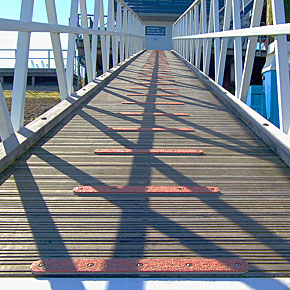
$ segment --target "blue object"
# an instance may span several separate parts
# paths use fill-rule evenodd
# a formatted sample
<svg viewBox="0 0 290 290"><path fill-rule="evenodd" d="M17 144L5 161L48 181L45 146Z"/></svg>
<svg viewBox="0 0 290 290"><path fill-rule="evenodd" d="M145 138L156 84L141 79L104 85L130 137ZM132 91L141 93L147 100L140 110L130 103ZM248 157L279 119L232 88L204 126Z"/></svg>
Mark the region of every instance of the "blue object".
<svg viewBox="0 0 290 290"><path fill-rule="evenodd" d="M247 98L247 105L249 106L261 115L265 117L266 109L265 95L264 93L263 86L261 85L251 85L249 88L249 90Z"/></svg>
<svg viewBox="0 0 290 290"><path fill-rule="evenodd" d="M263 73L263 85L266 98L266 113L265 117L273 124L279 128L280 128L279 117L278 97L277 88L277 79L276 70L269 70Z"/></svg>

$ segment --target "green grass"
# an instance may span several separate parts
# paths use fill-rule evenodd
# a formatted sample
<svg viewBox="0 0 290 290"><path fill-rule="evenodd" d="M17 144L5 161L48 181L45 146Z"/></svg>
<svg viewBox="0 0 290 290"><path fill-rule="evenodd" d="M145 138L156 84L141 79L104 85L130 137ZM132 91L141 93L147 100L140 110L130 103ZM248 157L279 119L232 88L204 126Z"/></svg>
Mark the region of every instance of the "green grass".
<svg viewBox="0 0 290 290"><path fill-rule="evenodd" d="M60 93L56 91L41 91L33 90L30 90L26 91L26 98L31 99L48 99L46 98L53 99L60 99ZM12 90L3 90L5 98L11 98L12 96Z"/></svg>

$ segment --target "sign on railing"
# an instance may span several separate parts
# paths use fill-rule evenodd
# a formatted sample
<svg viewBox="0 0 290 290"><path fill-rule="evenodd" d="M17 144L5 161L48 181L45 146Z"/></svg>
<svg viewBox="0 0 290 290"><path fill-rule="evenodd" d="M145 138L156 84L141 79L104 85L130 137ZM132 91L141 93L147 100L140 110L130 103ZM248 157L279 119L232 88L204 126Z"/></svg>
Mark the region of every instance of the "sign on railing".
<svg viewBox="0 0 290 290"><path fill-rule="evenodd" d="M259 36L275 35L275 54L277 73L277 81L279 112L280 128L285 134L290 134L290 116L289 112L290 104L290 93L287 41L286 35L290 33L290 24L285 24L285 13L284 0L271 0L274 25L260 27L262 13L264 4L264 0L254 0L251 16L251 21L250 28L241 29L241 12L240 1L234 0L226 0L223 10L223 27L221 32L220 27L219 0L196 0L192 4L177 20L173 25L173 46L175 51L205 74L209 75L212 48L214 52L214 69L215 75L213 80L222 86L224 77L226 57L228 45L228 40L232 38L234 42L235 91L235 96L242 101L246 103L253 67L255 54L257 47L257 40ZM242 37L248 37L246 53L244 63L242 56ZM207 13L207 2L210 2L209 16Z"/></svg>
<svg viewBox="0 0 290 290"><path fill-rule="evenodd" d="M63 100L72 94L75 52L75 44L76 34L82 34L84 43L86 70L88 82L92 81L96 78L97 48L98 43L97 36L100 35L101 39L101 48L103 73L110 69L109 64L110 50L112 49L113 66L145 48L144 47L144 25L138 16L121 0L116 0L117 4L117 10L115 16L114 4L114 0L105 1L108 5L108 14L106 28L104 21L104 7L103 0L94 0L93 28L89 29L87 18L87 0L75 0L67 1L70 9L70 21L68 26L58 24L55 0L45 0L48 23L37 23L32 21L32 17L34 5L34 0L22 0L20 20L16 20L0 19L0 31L18 31L18 40L16 60L14 75L13 89L11 109L11 118L10 118L4 97L2 88L0 83L0 136L3 141L20 129L23 125L25 96L29 53L30 38L31 32L50 32L51 39L61 99ZM66 71L64 65L64 58L59 33L65 33L69 34L68 41L67 62ZM81 12L81 27L78 26L78 11L79 3Z"/></svg>

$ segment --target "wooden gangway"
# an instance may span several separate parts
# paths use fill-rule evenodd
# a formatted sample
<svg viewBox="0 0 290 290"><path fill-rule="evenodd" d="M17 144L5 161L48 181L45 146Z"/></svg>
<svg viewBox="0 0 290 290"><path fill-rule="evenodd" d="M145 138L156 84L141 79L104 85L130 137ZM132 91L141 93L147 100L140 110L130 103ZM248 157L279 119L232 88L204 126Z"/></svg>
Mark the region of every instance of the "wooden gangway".
<svg viewBox="0 0 290 290"><path fill-rule="evenodd" d="M35 260L51 258L71 259L76 258L240 258L249 262L250 270L241 277L290 277L290 222L289 211L290 203L289 168L251 130L204 86L193 72L170 51L146 51L124 69L100 92L74 111L0 175L0 250L0 277L31 276L30 266ZM79 186L171 186L184 187L197 186L219 187L219 193L102 193L74 194L73 189ZM137 153L139 149L203 150L204 154L175 153L169 152ZM104 149L132 149L132 152L103 152ZM147 130L151 128L160 128L164 130Z"/></svg>

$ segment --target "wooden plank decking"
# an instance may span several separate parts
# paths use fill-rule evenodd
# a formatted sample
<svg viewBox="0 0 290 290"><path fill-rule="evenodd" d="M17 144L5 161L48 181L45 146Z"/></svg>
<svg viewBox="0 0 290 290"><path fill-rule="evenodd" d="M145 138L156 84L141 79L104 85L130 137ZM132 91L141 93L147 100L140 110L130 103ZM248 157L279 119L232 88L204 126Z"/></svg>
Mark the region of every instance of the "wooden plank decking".
<svg viewBox="0 0 290 290"><path fill-rule="evenodd" d="M250 271L242 277L290 276L290 199L289 168L244 124L235 116L204 87L190 70L170 52L148 51L139 57L122 72L100 93L82 107L75 111L4 172L0 177L0 277L31 276L29 266L34 261L45 258L181 258L241 258L250 262ZM91 196L74 196L72 189L80 185L136 186L158 185L218 186L221 194L114 194L107 194ZM200 149L205 151L205 155L150 155L146 154L124 155L95 155L94 149ZM142 132L110 131L107 127L130 127L195 128L194 132ZM141 102L183 102L185 105L121 104L126 101ZM162 70L173 77L173 81L164 76L164 84L154 85L156 76L150 78L150 73L160 77ZM166 115L151 115L152 112L165 113L188 113L190 116ZM144 66L150 68L148 77L137 81L144 72ZM144 115L126 115L119 112L146 112ZM153 96L157 94L177 94L181 96ZM132 96L132 94L146 93L150 96Z"/></svg>

